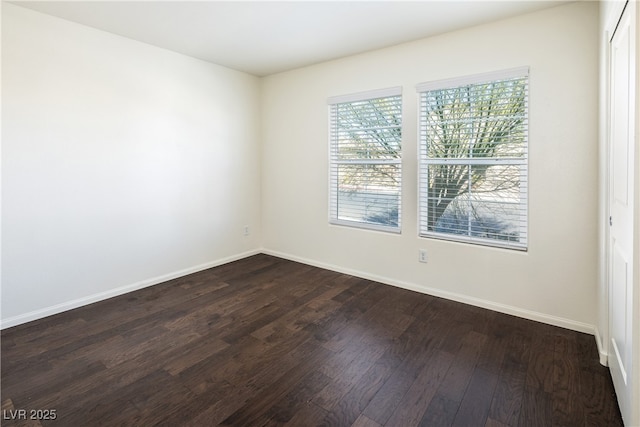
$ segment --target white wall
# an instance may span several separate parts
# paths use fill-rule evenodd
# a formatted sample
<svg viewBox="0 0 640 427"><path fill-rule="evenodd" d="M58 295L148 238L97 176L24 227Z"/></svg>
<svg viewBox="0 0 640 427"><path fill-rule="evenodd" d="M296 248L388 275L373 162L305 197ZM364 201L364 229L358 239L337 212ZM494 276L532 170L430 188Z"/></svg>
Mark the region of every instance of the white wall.
<svg viewBox="0 0 640 427"><path fill-rule="evenodd" d="M598 5L594 2L580 2L560 7L267 77L263 80L262 95L263 172L262 203L265 248L267 252L503 311L591 333L596 321L598 177ZM530 65L530 140L529 249L526 253L417 238L417 101L415 83L515 67ZM327 97L400 85L404 87L403 166L403 223L401 236L328 225L328 172ZM429 264L418 264L418 248L428 250Z"/></svg>
<svg viewBox="0 0 640 427"><path fill-rule="evenodd" d="M9 326L252 253L259 249L261 240L260 210L259 79L255 77L2 2L2 327ZM250 225L251 235L244 237L243 226Z"/></svg>

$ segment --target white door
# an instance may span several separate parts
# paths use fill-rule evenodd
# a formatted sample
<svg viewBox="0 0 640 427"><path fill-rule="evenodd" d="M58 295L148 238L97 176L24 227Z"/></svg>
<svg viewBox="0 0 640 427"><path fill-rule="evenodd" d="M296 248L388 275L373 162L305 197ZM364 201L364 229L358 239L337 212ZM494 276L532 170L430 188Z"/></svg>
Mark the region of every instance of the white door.
<svg viewBox="0 0 640 427"><path fill-rule="evenodd" d="M630 424L632 420L633 404L630 399L633 394L634 378L639 374L633 372L633 303L633 237L634 175L635 71L635 1L629 1L610 42L610 73L611 79L610 94L611 98L610 137L610 203L610 259L609 263L610 279L609 293L610 309L610 329L609 364L620 407L625 423Z"/></svg>

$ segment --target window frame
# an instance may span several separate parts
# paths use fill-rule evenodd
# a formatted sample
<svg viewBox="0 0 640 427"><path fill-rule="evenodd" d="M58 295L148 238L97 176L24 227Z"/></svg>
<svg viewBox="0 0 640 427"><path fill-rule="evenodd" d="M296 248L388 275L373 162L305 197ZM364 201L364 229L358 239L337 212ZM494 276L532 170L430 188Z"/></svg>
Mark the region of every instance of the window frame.
<svg viewBox="0 0 640 427"><path fill-rule="evenodd" d="M328 130L329 150L328 155L329 163L329 189L328 194L329 224L354 228L400 234L402 230L402 158L403 112L404 106L401 86L387 88L354 93L345 95L332 96L327 99L328 111ZM399 97L400 115L400 126L401 140L397 159L358 159L346 160L337 158L337 119L334 124L333 110L339 104L351 103L391 97ZM370 222L343 219L339 217L338 186L337 166L342 164L397 165L398 169L398 218L397 225L387 225Z"/></svg>
<svg viewBox="0 0 640 427"><path fill-rule="evenodd" d="M495 247L527 252L529 243L529 138L530 96L529 91L530 77L529 66L515 68L427 82L416 85L418 96L418 118L417 122L418 132L418 142L417 146L418 156L418 237L423 238L430 238L484 246ZM464 158L442 159L428 158L428 147L425 111L423 107L425 93L436 90L460 88L467 86L478 85L512 79L525 79L524 116L524 138L523 157L519 159L509 158L492 157L485 159ZM473 236L471 225L467 234L458 234L428 230L429 224L428 188L429 176L429 164L467 164L470 168L476 165L495 165L516 166L520 167L519 180L520 201L518 204L520 237L518 241L512 241Z"/></svg>

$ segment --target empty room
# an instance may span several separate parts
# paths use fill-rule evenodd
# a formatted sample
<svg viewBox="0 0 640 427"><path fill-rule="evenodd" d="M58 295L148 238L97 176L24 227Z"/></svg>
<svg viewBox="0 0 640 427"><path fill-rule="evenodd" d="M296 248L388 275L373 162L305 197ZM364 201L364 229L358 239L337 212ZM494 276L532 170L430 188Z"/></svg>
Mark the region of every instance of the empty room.
<svg viewBox="0 0 640 427"><path fill-rule="evenodd" d="M636 1L5 1L1 1L1 424L9 426L488 426L640 426L640 178L638 44L640 11Z"/></svg>

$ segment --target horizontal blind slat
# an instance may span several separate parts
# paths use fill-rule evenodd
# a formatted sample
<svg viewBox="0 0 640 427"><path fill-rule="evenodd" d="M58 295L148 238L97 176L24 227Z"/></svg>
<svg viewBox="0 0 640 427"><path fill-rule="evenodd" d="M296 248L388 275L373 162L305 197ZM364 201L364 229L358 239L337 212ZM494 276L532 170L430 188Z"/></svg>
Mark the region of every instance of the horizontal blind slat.
<svg viewBox="0 0 640 427"><path fill-rule="evenodd" d="M388 88L361 92L343 95L333 96L328 98L327 103L331 105L336 104L354 102L363 101L373 99L381 98L398 96L402 94L402 86Z"/></svg>
<svg viewBox="0 0 640 427"><path fill-rule="evenodd" d="M418 92L425 92L433 89L437 89L461 86L475 84L482 84L483 82L504 80L509 79L522 79L528 77L529 73L529 67L519 67L495 72L491 72L453 78L445 79L429 82L421 83L415 86Z"/></svg>

